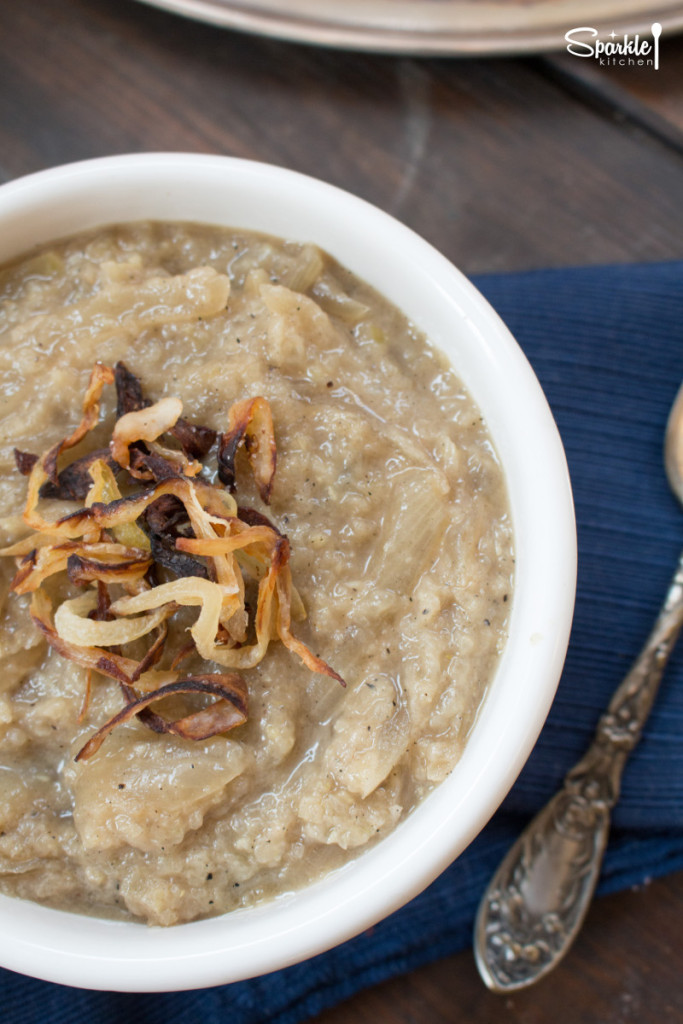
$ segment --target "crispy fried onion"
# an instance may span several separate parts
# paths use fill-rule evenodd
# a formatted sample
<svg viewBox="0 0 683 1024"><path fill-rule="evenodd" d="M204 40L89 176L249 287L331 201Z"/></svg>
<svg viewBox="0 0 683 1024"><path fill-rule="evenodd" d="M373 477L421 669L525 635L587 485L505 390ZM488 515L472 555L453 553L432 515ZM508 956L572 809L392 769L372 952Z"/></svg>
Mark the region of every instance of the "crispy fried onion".
<svg viewBox="0 0 683 1024"><path fill-rule="evenodd" d="M100 579L104 582L119 582L125 579L132 581L143 578L152 565L152 560L148 552L117 543L107 542L84 543L75 541L67 541L40 547L25 555L10 587L18 594L33 592L50 576L66 570L74 582L85 582Z"/></svg>
<svg viewBox="0 0 683 1024"><path fill-rule="evenodd" d="M95 591L90 590L76 597L62 602L57 609L54 618L55 629L60 637L68 643L79 646L117 646L132 642L146 635L156 628L166 618L173 613L173 608L168 605L161 606L151 613L134 618L114 618L107 620L99 620L87 616L97 608L98 597Z"/></svg>
<svg viewBox="0 0 683 1024"><path fill-rule="evenodd" d="M138 479L147 480L180 474L191 476L197 475L203 467L201 462L187 456L183 449L177 450L159 443L158 438L174 429L179 421L183 406L178 397L167 397L147 407L126 413L116 422L110 446L113 460ZM144 441L144 448L133 447Z"/></svg>
<svg viewBox="0 0 683 1024"><path fill-rule="evenodd" d="M37 509L41 488L49 482L55 487L59 487L58 460L62 452L76 446L96 424L99 418L100 398L105 385L114 381L114 371L98 362L93 369L83 402L83 413L80 423L71 434L38 457L30 471L26 503L23 518L27 525L37 531L50 531L54 525L44 519ZM28 453L23 453L25 462Z"/></svg>
<svg viewBox="0 0 683 1024"><path fill-rule="evenodd" d="M76 755L75 761L85 760L93 755L113 729L137 716L147 723L154 731L172 734L185 739L202 740L227 731L245 722L247 718L247 700L246 685L238 674L205 674L200 676L188 677L166 685L133 700L99 729ZM174 721L169 721L157 714L145 715L151 704L177 694L198 694L211 694L219 698L207 708Z"/></svg>
<svg viewBox="0 0 683 1024"><path fill-rule="evenodd" d="M95 671L130 687L135 683L136 687L143 690L151 690L177 680L177 672L151 669L138 675L139 662L123 655L94 646L86 646L73 644L59 636L53 621L52 602L44 590L38 589L32 596L30 611L31 618L50 646L61 655L86 669Z"/></svg>
<svg viewBox="0 0 683 1024"><path fill-rule="evenodd" d="M228 432L221 435L219 443L218 460L219 478L233 493L236 487L235 478L235 457L240 444L244 445L261 498L267 504L269 503L276 466L276 448L272 415L268 402L262 396L235 403L229 411Z"/></svg>
<svg viewBox="0 0 683 1024"><path fill-rule="evenodd" d="M228 430L223 434L181 418L182 402L173 396L149 402L137 378L120 362L113 370L99 363L93 369L84 400L81 420L75 430L40 456L16 450L17 469L29 478L23 519L34 532L0 552L16 559L17 570L10 588L17 594L31 594L30 616L53 650L88 670L88 681L81 719L87 711L94 672L119 682L126 706L99 729L76 756L81 762L92 756L115 727L135 718L152 730L199 741L228 731L247 720L247 688L237 672L255 668L263 660L271 640L278 640L311 671L345 682L331 667L291 633L291 618L306 616L291 579L289 541L262 512L238 507L235 497L235 453L243 444L262 500L270 502L277 456L269 403L261 397L239 401L228 410ZM59 468L62 454L80 443L98 422L103 388L112 382L116 388L116 417L109 449L96 449ZM172 721L153 711L150 706L171 696L192 694L215 698L210 704ZM190 656L230 670L180 675L178 665ZM218 439L217 475L226 488L202 478L202 461ZM180 648L168 651L169 623L176 614L184 616ZM82 507L47 518L42 505L62 500L80 501ZM61 597L55 611L45 585ZM185 633L188 611L193 620Z"/></svg>

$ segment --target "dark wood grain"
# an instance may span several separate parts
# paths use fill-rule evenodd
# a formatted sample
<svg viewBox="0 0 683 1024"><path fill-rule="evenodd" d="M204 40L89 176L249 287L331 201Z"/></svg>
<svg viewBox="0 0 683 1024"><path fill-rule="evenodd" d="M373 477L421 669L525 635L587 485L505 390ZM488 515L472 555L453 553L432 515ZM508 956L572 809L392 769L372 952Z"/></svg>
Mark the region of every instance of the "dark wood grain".
<svg viewBox="0 0 683 1024"><path fill-rule="evenodd" d="M567 54L554 55L543 60L548 73L578 97L583 97L590 106L599 107L618 118L627 119L678 150L683 150L683 77L680 72L683 62L683 38L664 38L661 44L661 63L658 72L609 65L602 67L593 60L579 59Z"/></svg>
<svg viewBox="0 0 683 1024"><path fill-rule="evenodd" d="M420 60L332 52L237 35L122 0L35 0L30 4L5 7L0 35L0 175L8 178L55 163L116 152L161 149L220 152L277 162L351 189L393 213L420 232L468 272L631 260L655 260L683 254L683 181L681 155L636 124L619 120L609 110L595 109L550 78L542 61ZM40 59L25 50L39 41Z"/></svg>
<svg viewBox="0 0 683 1024"><path fill-rule="evenodd" d="M683 872L637 889L597 900L591 909L585 927L563 963L552 974L528 990L502 996L488 992L478 976L471 953L464 952L378 986L316 1017L312 1024L493 1024L499 1020L511 1024L678 1024L683 1018L683 943L680 926L683 909Z"/></svg>
<svg viewBox="0 0 683 1024"><path fill-rule="evenodd" d="M175 150L224 153L278 163L322 178L362 195L415 228L468 273L563 265L683 258L683 42L665 40L660 76L593 69L566 56L520 60L421 60L332 52L250 37L190 22L128 0L34 0L0 9L0 181L67 161L126 151ZM487 993L478 978L469 950L378 987L322 1015L316 1024L489 1024L500 1019L516 1024L628 1024L667 1024L683 1020L681 919L683 915L683 873L631 892L597 900L576 946L556 973L531 991L503 999Z"/></svg>

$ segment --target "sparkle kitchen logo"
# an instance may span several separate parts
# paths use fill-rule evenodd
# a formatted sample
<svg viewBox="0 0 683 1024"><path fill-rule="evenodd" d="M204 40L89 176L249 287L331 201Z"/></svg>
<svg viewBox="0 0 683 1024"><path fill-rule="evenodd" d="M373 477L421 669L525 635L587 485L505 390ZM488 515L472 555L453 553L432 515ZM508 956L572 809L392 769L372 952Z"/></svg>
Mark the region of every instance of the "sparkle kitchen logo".
<svg viewBox="0 0 683 1024"><path fill-rule="evenodd" d="M633 35L623 34L620 38L614 30L604 37L593 27L584 26L571 29L565 35L568 52L576 57L594 59L600 66L649 67L659 71L659 41L662 30L661 24L655 22L651 27L651 37L643 36L639 33Z"/></svg>

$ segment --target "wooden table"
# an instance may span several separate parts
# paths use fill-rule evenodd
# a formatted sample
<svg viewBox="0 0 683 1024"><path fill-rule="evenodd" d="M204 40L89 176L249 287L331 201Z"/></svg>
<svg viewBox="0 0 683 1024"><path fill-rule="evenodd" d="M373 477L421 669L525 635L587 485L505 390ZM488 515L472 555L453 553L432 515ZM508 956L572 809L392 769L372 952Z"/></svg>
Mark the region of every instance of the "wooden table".
<svg viewBox="0 0 683 1024"><path fill-rule="evenodd" d="M225 153L283 164L350 189L399 217L439 248L467 273L592 263L683 259L683 41L663 40L660 71L597 69L572 56L493 60L419 59L339 53L244 36L187 21L128 0L34 0L24 4L5 4L0 15L0 180L59 163L121 151L178 150ZM318 1018L317 1024L487 1024L500 1018L518 1024L665 1023L683 1020L681 921L683 914L683 875L676 875L633 892L596 901L580 939L562 967L534 990L508 998L492 996L480 984L469 950L365 993Z"/></svg>

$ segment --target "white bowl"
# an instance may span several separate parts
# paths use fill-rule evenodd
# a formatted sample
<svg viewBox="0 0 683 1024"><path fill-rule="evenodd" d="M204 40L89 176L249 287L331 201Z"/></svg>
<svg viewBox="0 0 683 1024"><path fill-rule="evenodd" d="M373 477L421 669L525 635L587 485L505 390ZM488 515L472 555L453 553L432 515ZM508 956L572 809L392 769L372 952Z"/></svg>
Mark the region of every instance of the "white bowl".
<svg viewBox="0 0 683 1024"><path fill-rule="evenodd" d="M451 359L484 415L507 478L516 545L516 580L507 647L463 755L455 770L392 834L344 868L294 896L208 920L162 929L71 914L1 896L0 964L9 969L67 985L128 991L168 991L216 985L266 973L319 953L359 933L415 896L458 856L486 824L514 782L538 736L554 696L567 647L575 591L576 545L571 489L561 441L540 386L516 342L488 304L464 276L426 242L386 214L348 193L291 171L232 158L184 154L141 154L82 162L35 174L0 187L0 263L34 246L101 225L138 219L188 220L251 229L319 245L398 305Z"/></svg>

